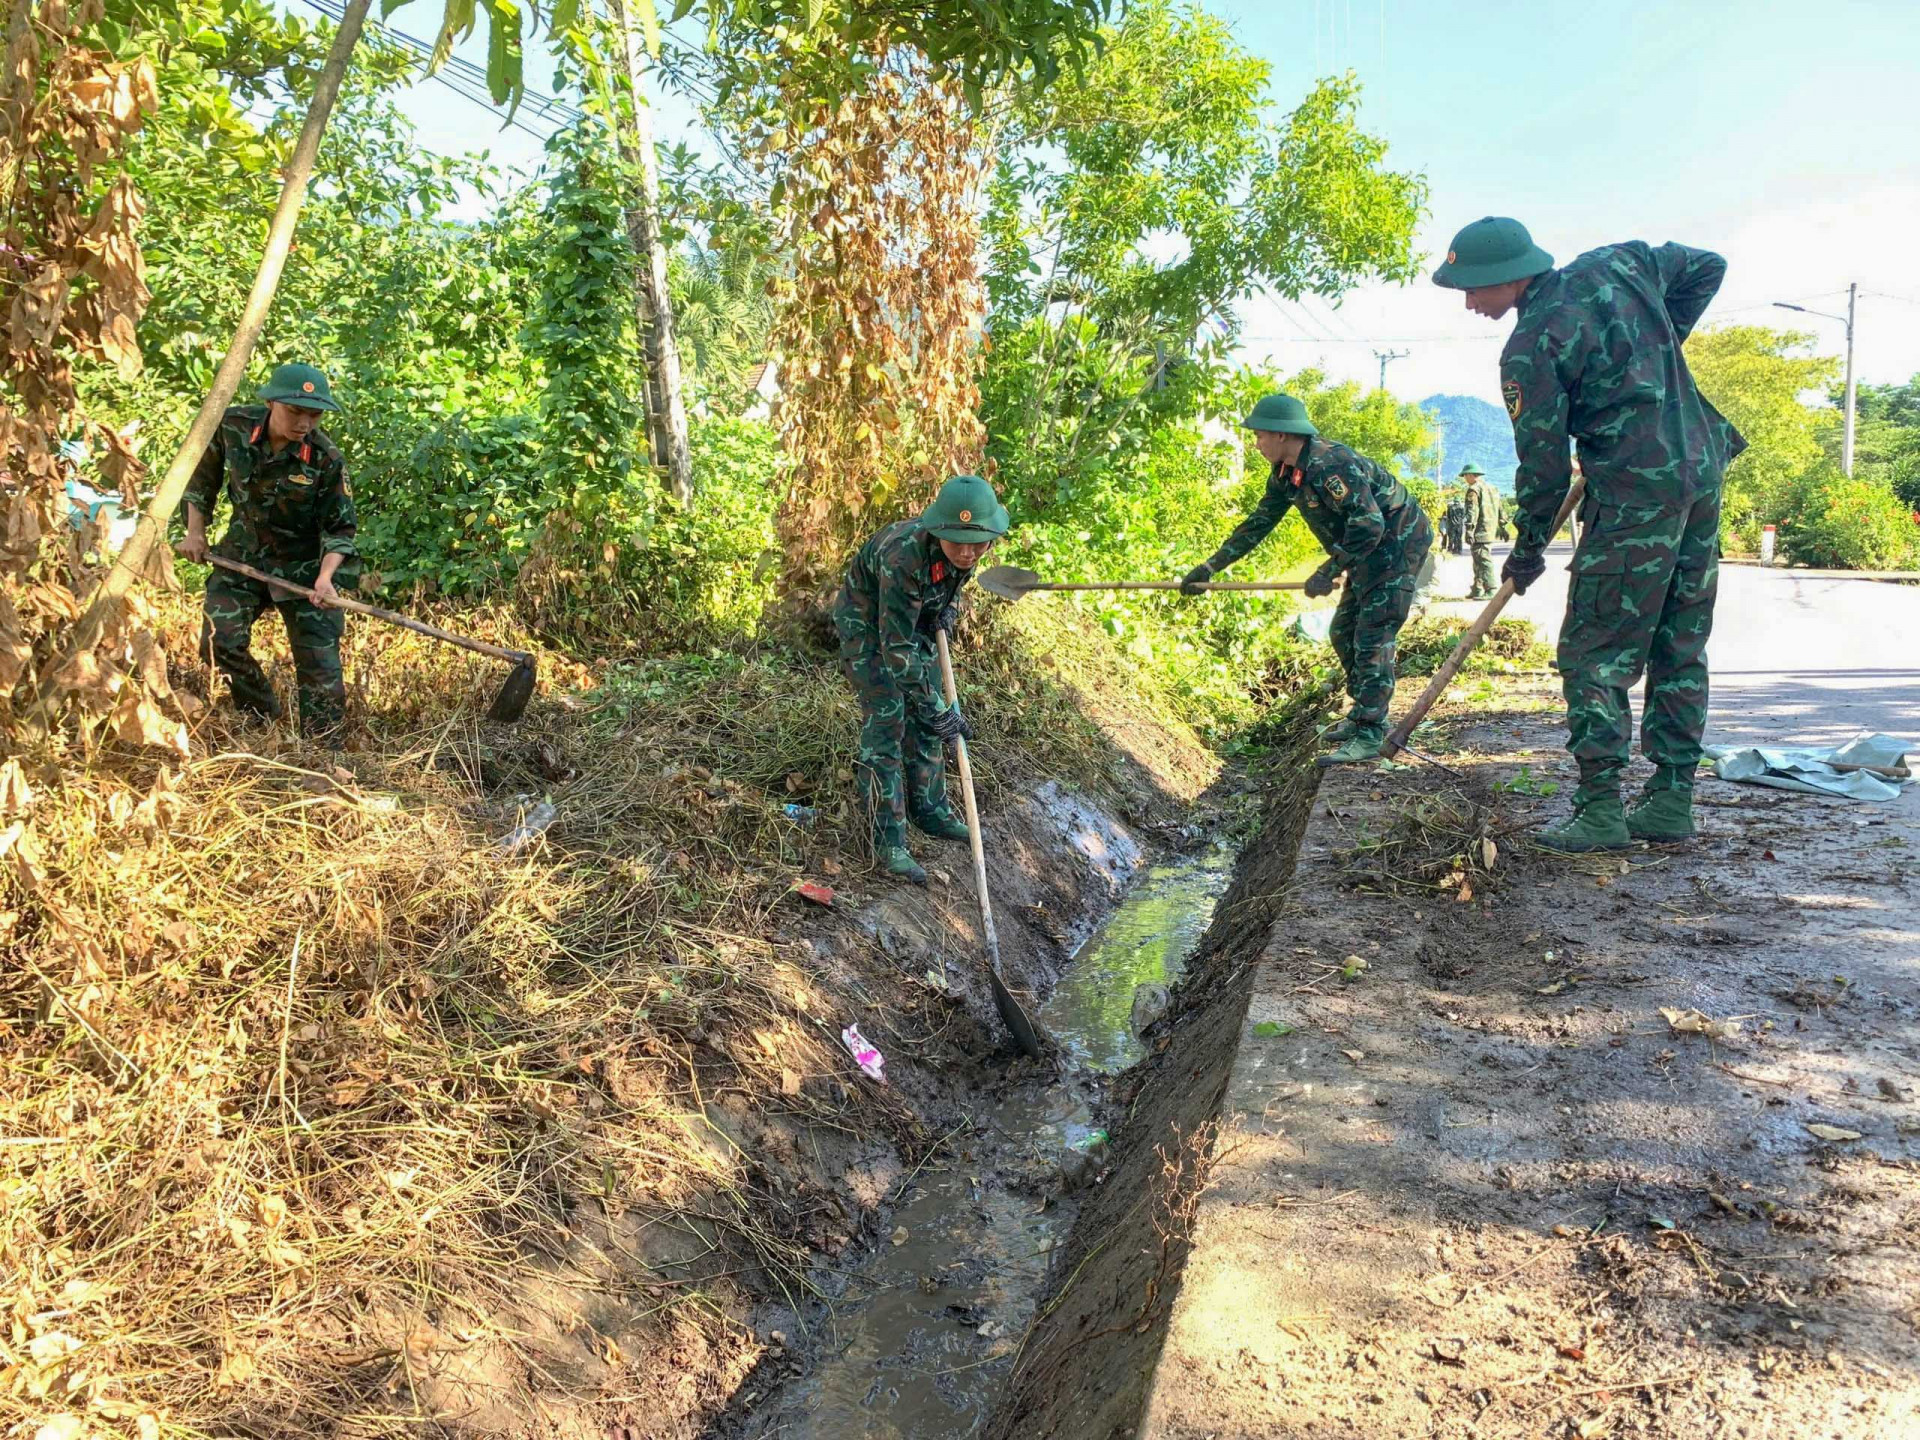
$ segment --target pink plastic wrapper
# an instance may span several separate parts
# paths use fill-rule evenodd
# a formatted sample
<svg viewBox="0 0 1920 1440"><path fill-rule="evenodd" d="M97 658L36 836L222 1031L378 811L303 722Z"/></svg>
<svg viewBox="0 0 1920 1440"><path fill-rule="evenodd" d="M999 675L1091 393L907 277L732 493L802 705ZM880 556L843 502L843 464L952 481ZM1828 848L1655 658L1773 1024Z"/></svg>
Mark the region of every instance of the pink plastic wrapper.
<svg viewBox="0 0 1920 1440"><path fill-rule="evenodd" d="M884 1058L879 1050L860 1033L857 1024L849 1024L842 1032L842 1041L861 1069L868 1077L879 1083L884 1083Z"/></svg>

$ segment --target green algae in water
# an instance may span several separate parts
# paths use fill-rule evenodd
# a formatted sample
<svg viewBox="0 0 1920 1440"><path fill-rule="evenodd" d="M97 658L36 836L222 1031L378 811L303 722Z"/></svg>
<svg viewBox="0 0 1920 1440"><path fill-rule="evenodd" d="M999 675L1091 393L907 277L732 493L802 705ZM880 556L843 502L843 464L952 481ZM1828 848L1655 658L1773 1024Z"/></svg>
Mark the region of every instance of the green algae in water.
<svg viewBox="0 0 1920 1440"><path fill-rule="evenodd" d="M1042 1011L1043 1023L1077 1065L1112 1074L1138 1062L1147 1052L1132 1030L1133 995L1140 984L1174 985L1184 972L1186 961L1205 932L1231 878L1232 854L1222 847L1198 856L1156 866L1139 878L1119 906L1068 965L1064 977Z"/></svg>

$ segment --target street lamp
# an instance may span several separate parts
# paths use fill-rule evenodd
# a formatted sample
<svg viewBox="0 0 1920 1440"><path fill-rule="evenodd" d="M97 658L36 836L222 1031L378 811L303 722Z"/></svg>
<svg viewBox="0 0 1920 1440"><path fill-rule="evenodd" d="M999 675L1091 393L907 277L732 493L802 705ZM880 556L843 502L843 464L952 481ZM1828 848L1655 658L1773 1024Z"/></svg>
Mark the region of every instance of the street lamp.
<svg viewBox="0 0 1920 1440"><path fill-rule="evenodd" d="M1849 285L1847 314L1843 316L1808 309L1802 306L1785 302L1772 302L1777 307L1838 321L1844 324L1846 336L1845 391L1842 457L1842 470L1850 479L1853 472L1855 425L1854 337L1857 282Z"/></svg>

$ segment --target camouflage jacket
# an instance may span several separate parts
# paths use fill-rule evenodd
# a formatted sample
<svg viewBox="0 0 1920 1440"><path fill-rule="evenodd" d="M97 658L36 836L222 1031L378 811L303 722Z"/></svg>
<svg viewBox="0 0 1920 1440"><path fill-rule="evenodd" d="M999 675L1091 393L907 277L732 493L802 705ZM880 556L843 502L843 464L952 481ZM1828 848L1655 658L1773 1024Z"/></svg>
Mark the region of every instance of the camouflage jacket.
<svg viewBox="0 0 1920 1440"><path fill-rule="evenodd" d="M1746 446L1736 430L1698 393L1681 348L1720 286L1726 264L1718 254L1671 243L1656 248L1634 241L1598 248L1536 278L1519 301L1518 318L1501 359L1502 392L1514 429L1517 454L1518 549L1540 549L1570 483L1570 439L1577 438L1588 489L1589 514L1624 506L1680 509L1719 487L1727 466Z"/></svg>
<svg viewBox="0 0 1920 1440"><path fill-rule="evenodd" d="M1459 528L1464 532L1467 510L1464 501L1457 495L1449 499L1443 514L1443 523L1449 527Z"/></svg>
<svg viewBox="0 0 1920 1440"><path fill-rule="evenodd" d="M1399 481L1385 468L1344 446L1309 436L1297 467L1274 464L1262 500L1210 558L1208 564L1216 574L1254 549L1294 506L1333 560L1337 571L1352 571L1351 584L1362 587L1416 568L1431 544L1431 530L1422 511Z"/></svg>
<svg viewBox="0 0 1920 1440"><path fill-rule="evenodd" d="M844 659L876 653L912 712L923 719L944 710L932 637L934 622L942 610L953 603L973 572L950 564L936 539L917 517L890 525L863 544L850 564L832 612Z"/></svg>
<svg viewBox="0 0 1920 1440"><path fill-rule="evenodd" d="M355 557L356 514L342 456L322 430L314 428L304 440L273 454L266 434L267 406L253 405L229 408L189 482L184 499L196 507L210 525L223 489L231 503L231 521L214 552L278 576L308 583L317 575L319 559L328 552Z"/></svg>
<svg viewBox="0 0 1920 1440"><path fill-rule="evenodd" d="M1491 543L1496 537L1505 517L1502 497L1490 482L1483 480L1467 488L1464 505L1465 517L1464 534L1469 543Z"/></svg>

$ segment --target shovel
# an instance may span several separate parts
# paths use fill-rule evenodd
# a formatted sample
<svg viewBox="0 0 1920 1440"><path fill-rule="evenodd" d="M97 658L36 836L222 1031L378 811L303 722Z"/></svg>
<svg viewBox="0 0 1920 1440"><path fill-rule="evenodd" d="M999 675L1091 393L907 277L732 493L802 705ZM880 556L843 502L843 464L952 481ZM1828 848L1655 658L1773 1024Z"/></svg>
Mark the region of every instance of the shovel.
<svg viewBox="0 0 1920 1440"><path fill-rule="evenodd" d="M1036 1026L1007 987L1001 975L998 943L989 894L981 829L965 738L954 741L971 846L975 881L987 957L987 971L996 1007L1013 1038L1027 1055L1039 1059L1047 1054ZM957 706L957 692L946 632L935 631L945 697L950 706Z"/></svg>
<svg viewBox="0 0 1920 1440"><path fill-rule="evenodd" d="M1180 590L1182 581L1043 582L1036 572L1014 566L994 566L977 576L976 583L987 592L1009 600L1017 600L1032 591ZM1197 587L1204 591L1298 591L1305 589L1304 582L1206 582Z"/></svg>
<svg viewBox="0 0 1920 1440"><path fill-rule="evenodd" d="M303 596L319 606L327 604L382 620L483 655L512 663L514 667L496 695L488 712L488 720L504 723L519 721L533 692L535 680L535 658L529 653L511 650L454 634L395 612L341 596L322 603L311 588L266 574L243 563L210 554L207 561L221 568L267 584L271 591L289 592Z"/></svg>
<svg viewBox="0 0 1920 1440"><path fill-rule="evenodd" d="M1461 638L1414 705L1383 741L1381 756L1389 760L1402 751L1431 763L1439 763L1408 748L1406 742L1448 687L1466 659L1491 628L1508 602L1516 592L1510 580L1504 582ZM1549 536L1558 535L1583 496L1585 482L1584 477L1574 480L1548 532Z"/></svg>

